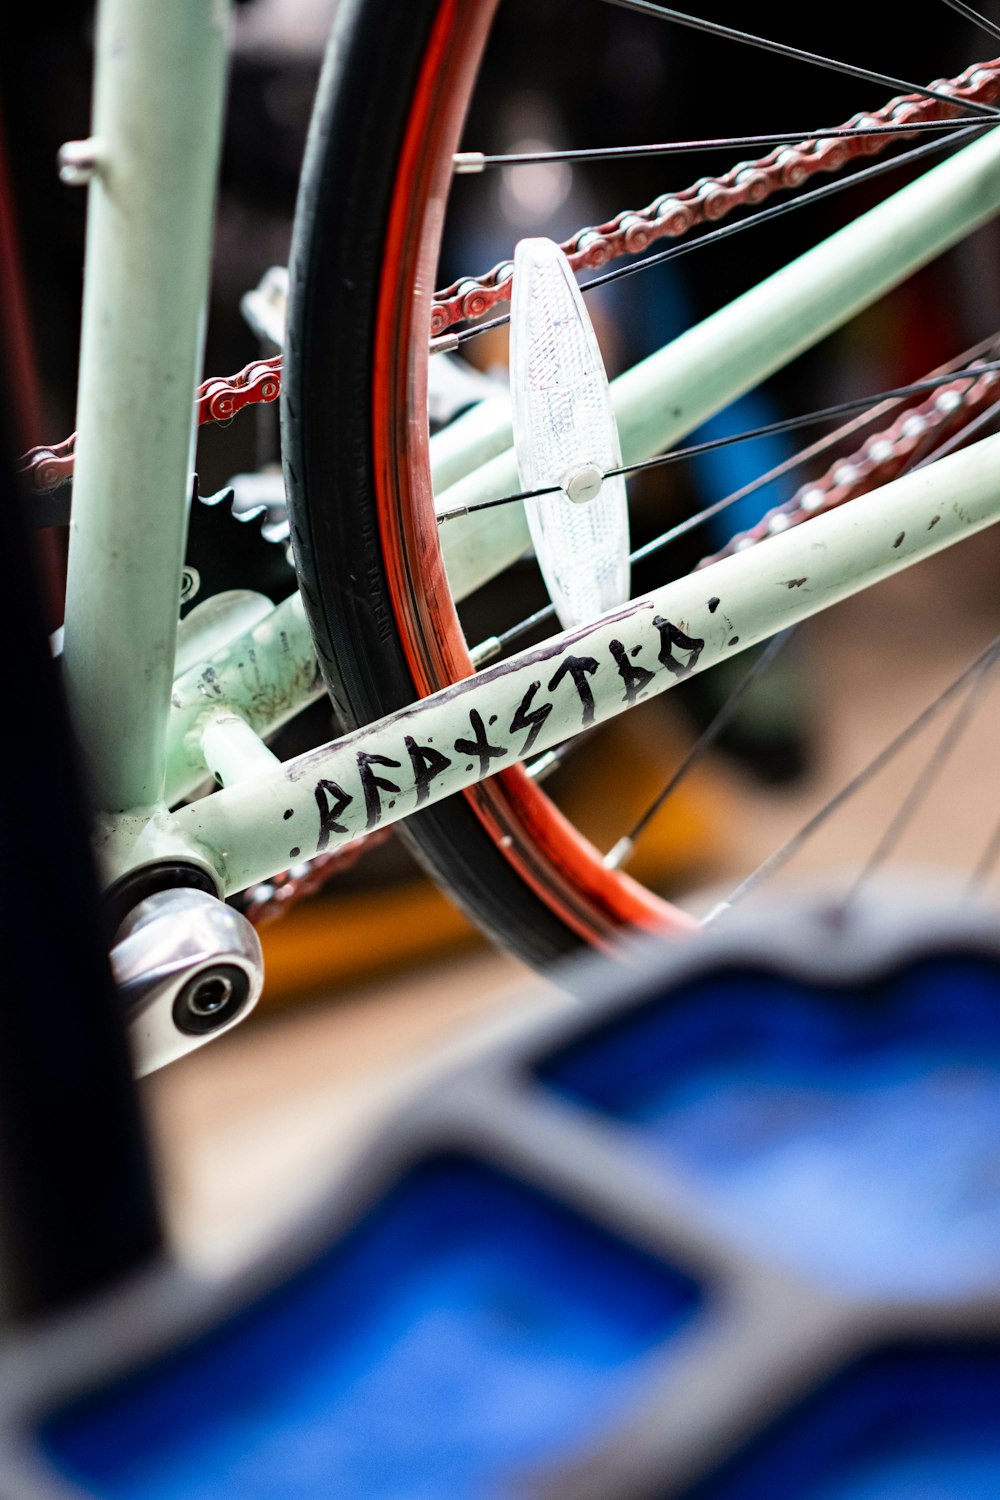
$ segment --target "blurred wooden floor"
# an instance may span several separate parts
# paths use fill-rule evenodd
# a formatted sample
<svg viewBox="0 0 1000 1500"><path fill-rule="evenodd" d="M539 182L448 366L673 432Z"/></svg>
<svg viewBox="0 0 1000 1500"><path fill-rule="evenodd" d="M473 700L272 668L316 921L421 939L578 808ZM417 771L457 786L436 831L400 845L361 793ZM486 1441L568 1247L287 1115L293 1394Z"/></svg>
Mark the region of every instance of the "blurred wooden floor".
<svg viewBox="0 0 1000 1500"><path fill-rule="evenodd" d="M549 1003L564 1004L559 994L510 958L484 949L377 983L353 986L328 1000L281 1012L253 1026L237 1030L142 1083L163 1184L170 1229L183 1255L205 1270L225 1269L267 1244L276 1226L294 1219L333 1178L380 1119L469 1033L481 1034L484 1024L500 1022L548 996Z"/></svg>

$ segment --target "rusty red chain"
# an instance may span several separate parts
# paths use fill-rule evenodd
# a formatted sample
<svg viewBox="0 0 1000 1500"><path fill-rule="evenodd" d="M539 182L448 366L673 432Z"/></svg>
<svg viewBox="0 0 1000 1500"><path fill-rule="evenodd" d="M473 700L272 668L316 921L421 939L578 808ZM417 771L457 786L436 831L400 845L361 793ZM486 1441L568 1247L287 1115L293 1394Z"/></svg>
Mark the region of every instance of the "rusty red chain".
<svg viewBox="0 0 1000 1500"><path fill-rule="evenodd" d="M1000 372L990 371L978 377L958 379L935 390L930 397L902 411L889 427L869 437L854 453L837 459L820 478L802 486L789 501L768 511L755 526L732 537L722 549L698 563L699 568L705 567L886 484L917 465L1000 398Z"/></svg>
<svg viewBox="0 0 1000 1500"><path fill-rule="evenodd" d="M253 361L234 376L209 378L198 387L195 398L198 425L228 422L247 405L273 402L280 394L281 356ZM59 444L33 448L19 461L18 473L27 488L37 493L54 490L71 479L74 467L76 433Z"/></svg>
<svg viewBox="0 0 1000 1500"><path fill-rule="evenodd" d="M394 828L390 826L377 830L338 849L293 867L269 880L250 887L236 898L236 903L254 926L261 926L283 915L293 906L324 888L332 878L351 868L364 855L387 842L394 834Z"/></svg>
<svg viewBox="0 0 1000 1500"><path fill-rule="evenodd" d="M229 421L242 409L248 405L273 402L280 394L281 356L252 362L234 376L212 378L202 383L196 394L197 424Z"/></svg>
<svg viewBox="0 0 1000 1500"><path fill-rule="evenodd" d="M75 459L74 453L76 436L75 432L60 443L49 446L40 446L30 450L18 460L18 475L27 489L36 493L45 493L55 490L72 478Z"/></svg>
<svg viewBox="0 0 1000 1500"><path fill-rule="evenodd" d="M659 238L678 238L702 223L717 221L739 207L756 205L777 191L795 188L817 173L837 171L857 156L877 155L901 136L891 134L812 140L778 148L761 159L739 163L721 176L701 178L685 191L661 194L644 209L623 211L603 225L580 230L562 245L574 269L596 269L621 256L637 253ZM228 421L246 406L275 400L280 392L281 356L252 362L232 377L216 377L203 382L196 394L198 424ZM482 276L461 278L435 295L431 311L431 334L435 338L459 321L479 317L510 296L513 263L507 259ZM852 115L843 129L950 119L962 114L960 106L913 94L897 97L877 111ZM27 488L39 493L54 489L73 477L74 434L60 444L32 449L19 463L19 472ZM994 104L1000 97L1000 59L973 64L953 80L938 80L930 85L936 92L982 104Z"/></svg>
<svg viewBox="0 0 1000 1500"><path fill-rule="evenodd" d="M761 159L741 162L719 177L704 177L682 192L661 194L643 209L623 211L605 224L579 230L561 245L574 270L599 269L615 258L642 251L657 239L681 237L699 225L721 219L737 208L757 205L776 192L797 187L817 173L837 171L854 158L879 154L901 136L891 134L806 140L797 145L779 147ZM481 277L461 277L449 287L436 293L431 312L431 337L438 337L457 322L480 317L510 296L513 261L505 260ZM895 98L874 113L857 113L842 126L843 130L949 119L964 113L958 106L913 94ZM983 104L993 104L1000 93L1000 59L972 65L954 79L936 81L929 86L937 92Z"/></svg>

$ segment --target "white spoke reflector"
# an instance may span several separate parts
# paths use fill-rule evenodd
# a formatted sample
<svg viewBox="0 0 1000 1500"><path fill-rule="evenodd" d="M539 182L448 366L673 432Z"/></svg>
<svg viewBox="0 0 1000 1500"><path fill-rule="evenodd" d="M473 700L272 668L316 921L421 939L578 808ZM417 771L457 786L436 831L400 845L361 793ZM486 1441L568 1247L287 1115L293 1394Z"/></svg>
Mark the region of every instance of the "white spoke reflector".
<svg viewBox="0 0 1000 1500"><path fill-rule="evenodd" d="M586 623L629 598L629 530L625 480L622 476L601 480L603 473L621 465L621 451L604 366L592 325L565 253L553 241L540 237L521 240L515 250L510 331L511 404L514 445L521 487L524 491L558 485L563 492L525 500L525 510L535 552L552 602L564 629Z"/></svg>

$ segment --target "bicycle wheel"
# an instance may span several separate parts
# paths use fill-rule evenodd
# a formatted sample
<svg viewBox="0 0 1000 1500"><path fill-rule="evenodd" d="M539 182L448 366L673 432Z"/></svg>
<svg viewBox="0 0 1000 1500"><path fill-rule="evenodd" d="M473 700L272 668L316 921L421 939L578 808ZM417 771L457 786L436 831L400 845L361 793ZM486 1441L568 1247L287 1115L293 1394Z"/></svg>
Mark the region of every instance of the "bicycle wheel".
<svg viewBox="0 0 1000 1500"><path fill-rule="evenodd" d="M433 291L442 204L465 112L496 0L424 0L402 7L390 0L343 5L320 86L301 189L292 262L284 446L298 571L323 669L337 710L349 725L366 723L473 671L441 564L429 478L426 428L408 417L426 405L426 307L416 290ZM544 964L584 942L608 946L625 923L683 929L690 924L627 877L605 870L599 854L584 841L519 767L407 821L404 838L475 922L531 963ZM330 441L329 413L336 412L336 441ZM349 495L344 506L321 499Z"/></svg>
<svg viewBox="0 0 1000 1500"><path fill-rule="evenodd" d="M452 163L497 0L343 0L324 68L307 151L294 234L283 416L285 463L297 568L325 678L338 712L349 727L364 724L473 673L474 669L444 572L431 487L426 415L429 315ZM546 964L582 942L613 950L623 929L638 926L681 937L697 924L605 861L519 766L408 820L402 833L419 857L479 926L533 964Z"/></svg>

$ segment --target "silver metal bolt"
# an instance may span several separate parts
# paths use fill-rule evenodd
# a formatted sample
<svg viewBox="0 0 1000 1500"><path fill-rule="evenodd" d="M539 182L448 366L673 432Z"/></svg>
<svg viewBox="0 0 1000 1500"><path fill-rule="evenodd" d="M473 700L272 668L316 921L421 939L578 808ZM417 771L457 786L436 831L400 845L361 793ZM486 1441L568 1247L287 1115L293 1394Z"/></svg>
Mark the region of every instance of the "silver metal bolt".
<svg viewBox="0 0 1000 1500"><path fill-rule="evenodd" d="M193 1014L201 1018L208 1018L220 1011L233 995L234 987L232 983L224 974L213 974L210 970L193 990L189 999L189 1008Z"/></svg>
<svg viewBox="0 0 1000 1500"><path fill-rule="evenodd" d="M60 181L70 186L86 186L100 169L100 143L94 137L85 139L66 142L60 148L57 157Z"/></svg>

